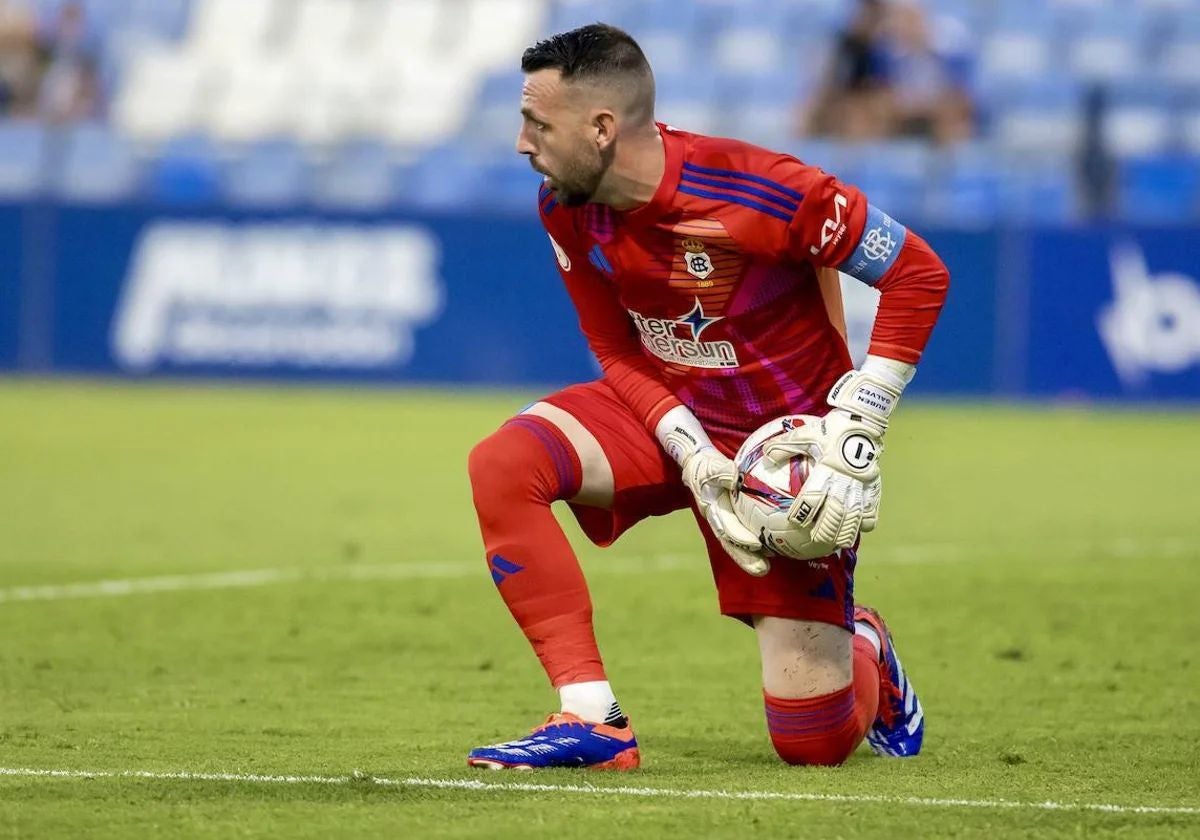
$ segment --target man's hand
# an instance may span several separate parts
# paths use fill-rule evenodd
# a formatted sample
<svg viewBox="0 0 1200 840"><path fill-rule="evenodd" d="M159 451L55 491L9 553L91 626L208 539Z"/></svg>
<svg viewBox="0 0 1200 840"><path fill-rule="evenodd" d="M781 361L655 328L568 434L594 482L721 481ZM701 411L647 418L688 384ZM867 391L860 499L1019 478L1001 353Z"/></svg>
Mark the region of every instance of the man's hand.
<svg viewBox="0 0 1200 840"><path fill-rule="evenodd" d="M782 462L801 452L815 453L816 463L788 512L789 519L811 532L814 541L834 544L838 549L853 546L860 532L872 531L877 521L881 487L878 460L882 450L880 428L842 410L834 410L817 422L805 425L765 445L764 454L773 461Z"/></svg>
<svg viewBox="0 0 1200 840"><path fill-rule="evenodd" d="M737 479L736 464L709 444L693 451L686 457L681 468L684 482L695 496L700 511L727 552L742 569L754 576L763 576L770 570L770 562L763 556L761 543L757 536L737 519L732 506L731 492L735 487Z"/></svg>
<svg viewBox="0 0 1200 840"><path fill-rule="evenodd" d="M862 371L848 371L831 390L827 401L835 408L817 423L804 425L766 445L763 453L778 464L802 452L810 453L816 461L800 493L789 508L789 518L799 526L810 530L814 540L833 543L839 548L852 547L860 534L876 528L881 490L879 459L883 449L882 438L888 424L888 418L911 374L911 367L893 362L894 368L879 360L873 364L869 361Z"/></svg>

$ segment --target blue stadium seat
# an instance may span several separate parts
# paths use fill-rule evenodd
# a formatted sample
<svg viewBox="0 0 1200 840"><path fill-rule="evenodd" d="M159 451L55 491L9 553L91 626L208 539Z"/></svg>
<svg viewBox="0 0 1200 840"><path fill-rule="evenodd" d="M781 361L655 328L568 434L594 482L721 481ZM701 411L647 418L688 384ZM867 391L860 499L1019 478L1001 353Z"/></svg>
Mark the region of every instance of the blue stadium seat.
<svg viewBox="0 0 1200 840"><path fill-rule="evenodd" d="M692 0L644 0L627 11L631 23L635 24L635 35L641 44L643 37L657 34L676 33L695 44L696 31L700 23L700 6ZM650 54L650 59L654 61L654 55Z"/></svg>
<svg viewBox="0 0 1200 840"><path fill-rule="evenodd" d="M638 34L638 41L646 54L656 76L682 76L687 74L690 66L695 60L695 40L686 32L675 30L661 30Z"/></svg>
<svg viewBox="0 0 1200 840"><path fill-rule="evenodd" d="M636 12L630 14L628 0L587 0L583 3L578 0L556 0L552 6L546 29L546 33L560 33L583 25L601 21L618 25L629 25L631 21L636 22Z"/></svg>
<svg viewBox="0 0 1200 840"><path fill-rule="evenodd" d="M1119 218L1129 223L1177 223L1195 218L1200 208L1200 159L1169 155L1132 158L1121 163L1118 170L1116 213Z"/></svg>
<svg viewBox="0 0 1200 840"><path fill-rule="evenodd" d="M480 180L480 189L475 201L478 206L530 215L534 215L541 176L530 168L524 160L513 156L511 160L505 159L481 166L479 174Z"/></svg>
<svg viewBox="0 0 1200 840"><path fill-rule="evenodd" d="M722 114L711 98L693 97L674 99L659 99L656 108L657 117L660 121L685 131L701 134L718 135L725 131L727 121L722 119Z"/></svg>
<svg viewBox="0 0 1200 840"><path fill-rule="evenodd" d="M710 101L716 97L718 76L710 65L692 65L681 72L657 72L655 76L657 100L661 101L702 99Z"/></svg>
<svg viewBox="0 0 1200 840"><path fill-rule="evenodd" d="M152 198L168 204L193 205L212 203L220 196L220 175L217 149L210 139L200 134L172 139L162 151L151 173L148 186Z"/></svg>
<svg viewBox="0 0 1200 840"><path fill-rule="evenodd" d="M311 183L310 197L315 205L342 209L365 210L380 209L395 201L400 191L400 168L393 159L392 152L385 144L369 141L355 141L335 148L327 162L317 170Z"/></svg>
<svg viewBox="0 0 1200 840"><path fill-rule="evenodd" d="M1046 78L1023 80L992 90L984 106L988 133L1008 151L1033 151L1056 154L1077 148L1083 131L1081 89L1074 81L1056 76Z"/></svg>
<svg viewBox="0 0 1200 840"><path fill-rule="evenodd" d="M1065 158L1007 165L1002 191L1004 203L1004 218L1010 222L1023 225L1032 224L1061 225L1079 220L1081 213L1080 199L1076 185L1073 159Z"/></svg>
<svg viewBox="0 0 1200 840"><path fill-rule="evenodd" d="M480 193L484 188L482 162L466 147L456 142L430 149L415 163L404 180L401 198L404 203L423 209L440 211L472 206L479 201Z"/></svg>
<svg viewBox="0 0 1200 840"><path fill-rule="evenodd" d="M113 202L128 198L135 194L139 186L140 164L131 142L121 134L102 124L84 124L72 129L67 140L61 165L55 179L55 190L60 197L78 202Z"/></svg>
<svg viewBox="0 0 1200 840"><path fill-rule="evenodd" d="M485 107L497 104L505 105L516 111L519 107L519 101L524 81L524 75L519 71L507 71L491 74L484 79L477 98L478 107Z"/></svg>
<svg viewBox="0 0 1200 840"><path fill-rule="evenodd" d="M44 186L48 134L42 126L36 123L8 121L0 123L0 198L25 198L37 194Z"/></svg>
<svg viewBox="0 0 1200 840"><path fill-rule="evenodd" d="M245 206L281 208L301 204L307 193L308 169L303 150L298 143L288 140L271 140L252 144L231 160L222 170L222 194L231 202Z"/></svg>
<svg viewBox="0 0 1200 840"><path fill-rule="evenodd" d="M998 157L996 150L986 145L968 145L940 153L937 157L938 170L932 179L925 206L928 217L943 224L959 227L976 227L994 224L1003 214L1002 189L1008 174Z"/></svg>
<svg viewBox="0 0 1200 840"><path fill-rule="evenodd" d="M179 39L186 29L191 9L191 0L119 0L125 7L125 26L136 31L152 34L165 39Z"/></svg>
<svg viewBox="0 0 1200 840"><path fill-rule="evenodd" d="M844 162L842 172L837 174L859 187L867 196L870 202L894 216L909 221L919 218L923 210L932 167L932 154L927 143L900 140L877 142L847 146L843 148Z"/></svg>
<svg viewBox="0 0 1200 840"><path fill-rule="evenodd" d="M806 138L787 143L780 150L791 154L806 164L817 166L832 174L842 177L851 169L851 157L844 143L823 138Z"/></svg>

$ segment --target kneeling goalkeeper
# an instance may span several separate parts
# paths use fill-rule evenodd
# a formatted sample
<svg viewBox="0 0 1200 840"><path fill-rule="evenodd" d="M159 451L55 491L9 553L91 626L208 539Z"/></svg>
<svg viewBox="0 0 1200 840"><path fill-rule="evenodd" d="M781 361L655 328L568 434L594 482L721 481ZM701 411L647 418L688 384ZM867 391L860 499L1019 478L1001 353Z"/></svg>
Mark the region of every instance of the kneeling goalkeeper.
<svg viewBox="0 0 1200 840"><path fill-rule="evenodd" d="M605 547L643 518L690 507L707 546L721 612L753 626L760 644L767 726L775 749L787 764L840 765L864 738L880 754L902 757L921 751L924 713L879 614L853 602L853 577L859 533L876 525L878 456L889 419L928 339L948 289L948 271L926 243L847 184L790 156L731 140L692 134L655 121L652 70L635 40L617 28L596 24L551 37L525 51L518 150L543 177L538 210L586 339L603 369L603 378L549 394L474 447L468 465L490 573L561 698L561 709L526 737L470 751L469 765L492 768L578 766L625 769L639 766L636 737L608 682L594 636L590 597L579 565L550 508L565 499L590 540ZM792 511L796 523L837 548L829 556L809 562L767 557L758 539L731 515L732 455L751 432L771 418L798 413L824 415L820 457ZM855 371L845 344L837 269L879 290L881 298L867 361ZM770 455L781 459L812 443L810 425L778 440ZM853 456L839 444L854 439Z"/></svg>

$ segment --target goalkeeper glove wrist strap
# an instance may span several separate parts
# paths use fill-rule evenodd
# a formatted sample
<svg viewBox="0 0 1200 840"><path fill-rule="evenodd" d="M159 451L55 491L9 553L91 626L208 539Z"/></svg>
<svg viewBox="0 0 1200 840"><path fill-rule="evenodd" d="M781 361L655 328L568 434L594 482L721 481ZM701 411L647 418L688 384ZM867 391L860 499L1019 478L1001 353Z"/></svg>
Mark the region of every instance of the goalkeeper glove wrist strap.
<svg viewBox="0 0 1200 840"><path fill-rule="evenodd" d="M696 417L687 407L681 405L673 408L664 415L656 426L655 434L663 449L682 467L691 455L705 448L713 447L712 442Z"/></svg>
<svg viewBox="0 0 1200 840"><path fill-rule="evenodd" d="M862 417L886 431L889 416L893 411L904 389L915 373L914 365L878 356L868 355L861 369L848 371L835 383L828 396L828 403L833 407Z"/></svg>

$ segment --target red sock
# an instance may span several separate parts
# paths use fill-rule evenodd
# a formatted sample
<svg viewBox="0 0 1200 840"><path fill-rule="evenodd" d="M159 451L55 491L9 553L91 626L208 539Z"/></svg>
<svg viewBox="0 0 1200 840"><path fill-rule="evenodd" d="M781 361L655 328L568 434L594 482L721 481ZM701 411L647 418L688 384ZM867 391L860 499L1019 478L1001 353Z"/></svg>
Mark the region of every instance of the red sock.
<svg viewBox="0 0 1200 840"><path fill-rule="evenodd" d="M512 419L472 450L469 461L470 478L488 563L498 590L535 651L553 685L606 679L593 630L591 600L579 563L550 506L553 501L572 497L578 492L582 470L574 449L556 427L538 417L524 415Z"/></svg>
<svg viewBox="0 0 1200 840"><path fill-rule="evenodd" d="M879 700L880 681L878 659L868 640L855 637L853 652L853 683L838 691L820 696L798 699L776 698L764 692L768 730L776 751L786 763L794 765L838 765L844 762L859 744L875 718Z"/></svg>

